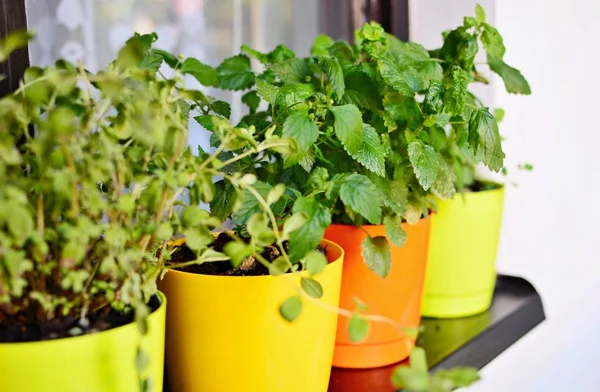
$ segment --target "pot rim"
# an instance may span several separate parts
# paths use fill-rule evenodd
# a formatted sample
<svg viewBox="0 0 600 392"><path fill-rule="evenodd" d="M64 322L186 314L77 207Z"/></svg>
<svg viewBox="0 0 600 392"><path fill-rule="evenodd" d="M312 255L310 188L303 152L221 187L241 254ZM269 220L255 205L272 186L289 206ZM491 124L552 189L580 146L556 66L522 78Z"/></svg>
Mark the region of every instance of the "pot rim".
<svg viewBox="0 0 600 392"><path fill-rule="evenodd" d="M168 271L167 274L183 275L188 276L197 276L206 279L218 279L223 280L227 279L232 280L247 280L251 279L256 280L265 279L276 279L284 276L288 276L294 274L290 272L279 276L266 275L248 276L232 276L216 275L198 274L170 268L167 267ZM320 244L324 244L327 246L334 246L339 252L339 256L333 261L327 263L326 270L331 265L341 262L344 259L345 253L344 249L336 243L330 240L322 239ZM185 243L185 238L180 238L173 241L174 246L178 246Z"/></svg>
<svg viewBox="0 0 600 392"><path fill-rule="evenodd" d="M27 345L35 345L56 344L60 342L68 341L72 342L76 340L92 339L101 334L115 332L119 331L125 328L129 328L133 325L135 326L136 321L135 321L116 327L97 332L77 336L65 337L54 339L43 340L23 342L0 342L0 350L4 347L12 346L11 347L19 346L24 347ZM165 308L167 301L166 295L159 290L158 289L156 295L158 295L160 302L159 306L150 313L147 317L150 317L158 313L160 310Z"/></svg>

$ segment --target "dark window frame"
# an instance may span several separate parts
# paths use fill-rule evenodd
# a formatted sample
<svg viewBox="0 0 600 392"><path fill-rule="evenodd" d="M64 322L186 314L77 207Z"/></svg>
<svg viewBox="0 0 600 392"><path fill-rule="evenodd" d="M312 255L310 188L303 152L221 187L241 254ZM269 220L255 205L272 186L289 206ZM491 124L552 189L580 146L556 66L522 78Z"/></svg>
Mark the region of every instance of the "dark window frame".
<svg viewBox="0 0 600 392"><path fill-rule="evenodd" d="M29 57L28 48L26 47L12 53L8 60L0 64L0 74L3 74L6 78L0 82L0 97L8 94L17 89L25 70L29 65ZM10 32L27 28L27 24L25 4L25 0L0 0L0 38L4 37Z"/></svg>

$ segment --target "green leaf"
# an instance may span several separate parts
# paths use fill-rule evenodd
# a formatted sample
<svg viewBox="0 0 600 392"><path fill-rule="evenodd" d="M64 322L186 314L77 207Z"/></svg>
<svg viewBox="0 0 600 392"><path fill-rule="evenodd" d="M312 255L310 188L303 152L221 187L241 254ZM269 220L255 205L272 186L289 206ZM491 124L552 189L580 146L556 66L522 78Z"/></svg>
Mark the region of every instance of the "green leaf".
<svg viewBox="0 0 600 392"><path fill-rule="evenodd" d="M316 250L312 250L305 256L304 261L305 269L313 276L318 274L324 270L328 263L326 257L320 251Z"/></svg>
<svg viewBox="0 0 600 392"><path fill-rule="evenodd" d="M347 152L352 155L357 155L361 150L363 143L363 123L361 114L358 108L352 105L345 105L341 106L336 106L329 108L335 117L334 128L335 134L342 143Z"/></svg>
<svg viewBox="0 0 600 392"><path fill-rule="evenodd" d="M279 276L284 274L288 272L290 266L288 262L283 256L278 256L269 266L269 274L273 276Z"/></svg>
<svg viewBox="0 0 600 392"><path fill-rule="evenodd" d="M159 49L152 49L151 52L161 57L167 65L169 65L171 68L176 69L181 65L181 61L179 58L172 54L163 50Z"/></svg>
<svg viewBox="0 0 600 392"><path fill-rule="evenodd" d="M443 79L443 69L439 62L435 61L426 61L419 69L419 73L420 73L424 83L424 88L428 88L433 81L441 82Z"/></svg>
<svg viewBox="0 0 600 392"><path fill-rule="evenodd" d="M475 12L476 18L479 23L484 23L486 20L486 14L484 8L479 4L477 4L476 7Z"/></svg>
<svg viewBox="0 0 600 392"><path fill-rule="evenodd" d="M225 60L217 67L216 71L218 78L218 87L228 90L242 90L250 87L255 82L255 76L251 69L250 59L244 55L236 55L238 56L231 57Z"/></svg>
<svg viewBox="0 0 600 392"><path fill-rule="evenodd" d="M433 185L439 170L439 160L437 152L430 146L424 144L421 140L416 140L408 144L408 155L415 174L420 184L424 190L428 190Z"/></svg>
<svg viewBox="0 0 600 392"><path fill-rule="evenodd" d="M294 112L288 117L284 123L282 132L283 136L291 137L297 141L300 149L305 154L315 143L318 137L318 127L309 117L307 110L299 110Z"/></svg>
<svg viewBox="0 0 600 392"><path fill-rule="evenodd" d="M434 377L437 378L449 381L453 384L453 389L467 387L481 379L476 368L460 367L456 367L449 369L441 369L435 372Z"/></svg>
<svg viewBox="0 0 600 392"><path fill-rule="evenodd" d="M257 92L259 96L272 105L275 105L278 93L278 87L272 85L267 82L263 79L257 77L256 84Z"/></svg>
<svg viewBox="0 0 600 392"><path fill-rule="evenodd" d="M289 239L291 233L299 228L305 224L307 220L304 214L300 213L294 213L286 219L283 225L283 231L282 236L285 241Z"/></svg>
<svg viewBox="0 0 600 392"><path fill-rule="evenodd" d="M260 104L260 98L257 92L258 91L250 91L245 94L241 97L242 102L246 104L249 108L251 114L254 114L257 110Z"/></svg>
<svg viewBox="0 0 600 392"><path fill-rule="evenodd" d="M313 250L318 246L322 239L326 228L331 224L331 215L330 211L313 197L310 198L300 197L295 201L292 211L294 213L300 213L305 216L306 222L299 228L290 233L290 244L289 255L292 261L297 261L303 258L308 252Z"/></svg>
<svg viewBox="0 0 600 392"><path fill-rule="evenodd" d="M327 79L331 86L335 97L340 100L343 97L345 89L344 75L341 66L337 60L337 59L329 57L319 57L318 63L324 73L327 75Z"/></svg>
<svg viewBox="0 0 600 392"><path fill-rule="evenodd" d="M413 97L418 92L424 88L424 82L418 71L413 68L409 68L400 66L391 57L385 57L379 60L378 65L379 72L384 81L391 87L408 97Z"/></svg>
<svg viewBox="0 0 600 392"><path fill-rule="evenodd" d="M441 158L439 172L434 183L431 188L431 192L438 197L442 199L449 199L453 198L456 192L455 183L457 179L454 171L452 165L445 160Z"/></svg>
<svg viewBox="0 0 600 392"><path fill-rule="evenodd" d="M249 245L239 241L231 241L224 245L223 251L230 257L232 266L235 268L239 267L245 259L252 255L253 251L252 247Z"/></svg>
<svg viewBox="0 0 600 392"><path fill-rule="evenodd" d="M407 234L402 225L402 217L398 215L394 215L390 216L384 216L384 222L387 236L392 244L393 244L397 247L402 247L407 239Z"/></svg>
<svg viewBox="0 0 600 392"><path fill-rule="evenodd" d="M278 63L271 66L271 70L284 84L295 83L302 83L307 82L307 78L310 77L310 71L304 59L295 58L293 59Z"/></svg>
<svg viewBox="0 0 600 392"><path fill-rule="evenodd" d="M278 93L276 100L277 103L285 108L288 108L304 102L310 97L314 94L314 87L311 85L297 83L299 84L287 84L279 88Z"/></svg>
<svg viewBox="0 0 600 392"><path fill-rule="evenodd" d="M443 111L444 103L444 98L443 100L445 90L442 84L438 82L434 81L430 85L424 99L423 104L423 108L426 113L433 114L439 113Z"/></svg>
<svg viewBox="0 0 600 392"><path fill-rule="evenodd" d="M385 152L380 140L379 136L374 128L368 124L363 124L363 143L359 153L353 156L353 157L366 168L380 176L385 176Z"/></svg>
<svg viewBox="0 0 600 392"><path fill-rule="evenodd" d="M392 382L396 387L405 389L405 390L418 392L429 391L431 386L429 373L406 366L402 365L393 370L392 377Z"/></svg>
<svg viewBox="0 0 600 392"><path fill-rule="evenodd" d="M504 110L500 108L496 108L495 110L494 108L494 116L496 119L497 123L499 123L503 120L505 115L505 111Z"/></svg>
<svg viewBox="0 0 600 392"><path fill-rule="evenodd" d="M391 113L400 130L403 130L408 127L410 129L418 129L422 124L424 120L417 102L414 98L407 97L398 93L390 93L385 95L384 102L385 109Z"/></svg>
<svg viewBox="0 0 600 392"><path fill-rule="evenodd" d="M300 298L296 297L290 297L280 305L279 311L282 317L286 320L290 322L294 321L300 314L302 310L303 306Z"/></svg>
<svg viewBox="0 0 600 392"><path fill-rule="evenodd" d="M488 55L488 63L491 70L497 74L503 79L506 89L509 93L522 94L527 95L531 94L531 89L529 84L519 70L509 66L501 60Z"/></svg>
<svg viewBox="0 0 600 392"><path fill-rule="evenodd" d="M10 211L5 223L8 227L8 231L12 234L13 238L24 240L28 238L33 231L34 227L34 223L31 215L25 206L19 204L12 201L6 202L6 211Z"/></svg>
<svg viewBox="0 0 600 392"><path fill-rule="evenodd" d="M328 49L334 43L333 39L328 36L324 34L319 34L315 39L313 45L311 49L311 56L317 56L328 55L329 53Z"/></svg>
<svg viewBox="0 0 600 392"><path fill-rule="evenodd" d="M244 44L241 46L241 50L257 60L263 64L268 64L269 62L268 55L249 47Z"/></svg>
<svg viewBox="0 0 600 392"><path fill-rule="evenodd" d="M142 59L138 65L138 68L151 70L155 72L159 69L162 64L163 60L164 59L160 56L156 54L151 53L147 53Z"/></svg>
<svg viewBox="0 0 600 392"><path fill-rule="evenodd" d="M34 35L24 30L20 30L18 31L14 31L9 34L0 40L0 62L5 61L12 52L19 49L26 47L29 41Z"/></svg>
<svg viewBox="0 0 600 392"><path fill-rule="evenodd" d="M194 77L201 84L205 86L217 86L218 82L218 77L217 75L218 71L194 58L186 58L181 67L181 72L184 74L188 74ZM227 88L222 86L220 87Z"/></svg>
<svg viewBox="0 0 600 392"><path fill-rule="evenodd" d="M385 178L374 176L369 177L374 184L380 198L386 206L390 208L395 214L401 215L405 212L407 203L408 186L400 180L395 180L391 181Z"/></svg>
<svg viewBox="0 0 600 392"><path fill-rule="evenodd" d="M502 60L504 56L506 49L504 44L503 39L497 29L487 23L483 23L483 31L480 38L484 48L488 56L491 56L497 59Z"/></svg>
<svg viewBox="0 0 600 392"><path fill-rule="evenodd" d="M259 203L254 196L248 189L243 189L240 207L233 215L233 220L235 224L246 224L251 216L262 211L262 209ZM272 187L269 183L258 181L253 184L254 189L260 194L262 198L266 198Z"/></svg>
<svg viewBox="0 0 600 392"><path fill-rule="evenodd" d="M216 114L221 116L227 119L229 119L229 118L231 114L231 108L228 102L218 100L213 102L209 106L211 111L212 111Z"/></svg>
<svg viewBox="0 0 600 392"><path fill-rule="evenodd" d="M428 368L426 356L426 353L424 349L420 347L414 347L410 354L410 367L416 370L424 372L428 372Z"/></svg>
<svg viewBox="0 0 600 392"><path fill-rule="evenodd" d="M469 73L473 68L474 62L479 48L478 43L477 36L469 33L466 28L460 27L455 30L451 31L445 36L444 43L439 53L440 58L449 64L455 64Z"/></svg>
<svg viewBox="0 0 600 392"><path fill-rule="evenodd" d="M372 271L382 278L386 278L389 273L391 265L391 251L387 238L382 236L373 237L367 236L363 241L361 246L362 250L361 254L365 262L371 271Z"/></svg>
<svg viewBox="0 0 600 392"><path fill-rule="evenodd" d="M356 309L359 311L368 311L368 305L362 301L358 298L353 296L352 299L356 306Z"/></svg>
<svg viewBox="0 0 600 392"><path fill-rule="evenodd" d="M393 116L389 111L385 110L380 110L376 112L376 113L383 121L386 128L387 128L388 132L391 132L397 129L398 127L395 120Z"/></svg>
<svg viewBox="0 0 600 392"><path fill-rule="evenodd" d="M465 102L468 85L472 79L469 74L459 67L455 66L452 70L450 78L451 84L444 94L444 102L447 112L457 114L462 113L465 107Z"/></svg>
<svg viewBox="0 0 600 392"><path fill-rule="evenodd" d="M377 191L373 183L365 176L357 173L353 173L346 177L340 189L340 197L343 203L353 211L361 215L373 224L379 224L381 220L381 207Z"/></svg>
<svg viewBox="0 0 600 392"><path fill-rule="evenodd" d="M301 280L301 286L304 291L310 296L314 298L321 298L323 294L323 289L320 283L315 280L311 278L302 277Z"/></svg>
<svg viewBox="0 0 600 392"><path fill-rule="evenodd" d="M356 312L350 316L348 324L348 334L351 342L355 343L359 343L363 341L368 337L370 328L369 321L358 313Z"/></svg>
<svg viewBox="0 0 600 392"><path fill-rule="evenodd" d="M469 122L469 145L477 155L481 153L483 157L483 161L490 170L497 172L503 167L503 162L505 155L502 149L500 136L497 124L494 116L490 113L488 108L479 108L472 112Z"/></svg>
<svg viewBox="0 0 600 392"><path fill-rule="evenodd" d="M186 244L191 250L195 251L199 251L213 242L213 237L211 233L205 228L200 227L198 228L191 228L187 230L183 231L183 233L186 239Z"/></svg>
<svg viewBox="0 0 600 392"><path fill-rule="evenodd" d="M275 236L272 229L269 225L269 220L264 213L256 213L249 219L247 223L246 228L248 232L254 241L257 245L262 247L272 245L275 241Z"/></svg>
<svg viewBox="0 0 600 392"><path fill-rule="evenodd" d="M400 40L396 37L388 33L385 33L389 41L389 48L386 54L393 58L394 62L401 66L419 67L431 60L428 52L422 45L412 42L405 42Z"/></svg>

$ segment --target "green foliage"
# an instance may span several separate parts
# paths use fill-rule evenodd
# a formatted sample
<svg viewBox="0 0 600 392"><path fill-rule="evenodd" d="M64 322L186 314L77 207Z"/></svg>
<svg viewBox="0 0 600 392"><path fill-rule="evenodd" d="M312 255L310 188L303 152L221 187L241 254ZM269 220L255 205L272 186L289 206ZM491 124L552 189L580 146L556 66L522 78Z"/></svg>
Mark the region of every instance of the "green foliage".
<svg viewBox="0 0 600 392"><path fill-rule="evenodd" d="M467 387L480 379L476 369L472 368L460 367L449 369L441 369L432 374L429 374L425 352L421 347L415 347L411 352L409 361L411 365L402 365L396 368L392 374L392 382L396 388L401 388L408 392L450 392L460 388Z"/></svg>
<svg viewBox="0 0 600 392"><path fill-rule="evenodd" d="M368 336L370 330L370 326L367 320L357 312L355 312L350 316L348 324L348 331L351 342L355 343L359 343L365 340Z"/></svg>

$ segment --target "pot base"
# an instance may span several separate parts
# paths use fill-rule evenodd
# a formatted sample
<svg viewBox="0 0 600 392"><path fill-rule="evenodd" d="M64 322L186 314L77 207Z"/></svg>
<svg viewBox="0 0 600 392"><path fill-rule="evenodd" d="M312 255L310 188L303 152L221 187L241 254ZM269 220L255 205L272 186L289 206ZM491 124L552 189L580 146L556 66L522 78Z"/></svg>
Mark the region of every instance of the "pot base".
<svg viewBox="0 0 600 392"><path fill-rule="evenodd" d="M426 294L423 299L422 314L425 317L440 318L456 318L472 316L484 312L490 307L493 295L494 288L469 295L456 295L452 296L446 295L436 295Z"/></svg>
<svg viewBox="0 0 600 392"><path fill-rule="evenodd" d="M386 343L362 345L358 344L336 344L333 362L333 367L355 369L364 369L375 368L389 365L400 362L408 357L414 345L414 340L407 338Z"/></svg>

